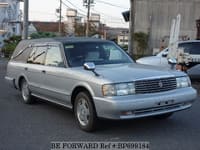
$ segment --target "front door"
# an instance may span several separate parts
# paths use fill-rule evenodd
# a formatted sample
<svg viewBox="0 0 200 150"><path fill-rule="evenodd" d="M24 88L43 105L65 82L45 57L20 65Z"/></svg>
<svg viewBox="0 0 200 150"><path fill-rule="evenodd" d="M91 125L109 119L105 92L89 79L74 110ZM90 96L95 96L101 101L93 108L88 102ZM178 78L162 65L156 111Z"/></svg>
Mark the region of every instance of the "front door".
<svg viewBox="0 0 200 150"><path fill-rule="evenodd" d="M67 69L64 64L64 61L63 56L61 52L60 46L55 44L56 45L52 45L48 46L47 51L45 62L45 78L44 83L45 95L52 100L56 100L58 102L66 105L70 105L70 94L68 90L67 92L67 88L69 79L65 76Z"/></svg>

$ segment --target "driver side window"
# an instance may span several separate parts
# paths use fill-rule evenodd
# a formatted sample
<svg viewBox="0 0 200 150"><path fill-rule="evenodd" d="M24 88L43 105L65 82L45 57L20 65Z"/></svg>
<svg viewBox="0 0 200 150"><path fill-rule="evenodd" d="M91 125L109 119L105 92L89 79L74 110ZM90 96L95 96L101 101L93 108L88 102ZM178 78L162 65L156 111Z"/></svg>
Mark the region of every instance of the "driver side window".
<svg viewBox="0 0 200 150"><path fill-rule="evenodd" d="M64 67L64 63L61 53L59 46L51 46L47 48L47 52L45 61L45 65L47 66L60 67Z"/></svg>

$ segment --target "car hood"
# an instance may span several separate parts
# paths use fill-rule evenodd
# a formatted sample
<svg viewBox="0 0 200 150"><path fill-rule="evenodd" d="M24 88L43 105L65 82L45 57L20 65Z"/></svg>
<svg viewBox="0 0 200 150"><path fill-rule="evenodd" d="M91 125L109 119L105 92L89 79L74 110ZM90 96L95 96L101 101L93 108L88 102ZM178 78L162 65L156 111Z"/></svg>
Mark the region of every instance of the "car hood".
<svg viewBox="0 0 200 150"><path fill-rule="evenodd" d="M149 66L132 63L130 64L124 64L106 65L102 65L96 66L96 71L100 76L100 77L112 82L126 82L138 80L149 79L162 78L180 76L185 76L185 74L179 71L169 70L171 69L165 69L158 67L153 66L155 67Z"/></svg>
<svg viewBox="0 0 200 150"><path fill-rule="evenodd" d="M149 57L144 57L137 60L136 61L137 63L142 64L154 65L160 63L160 57L156 56L147 56Z"/></svg>

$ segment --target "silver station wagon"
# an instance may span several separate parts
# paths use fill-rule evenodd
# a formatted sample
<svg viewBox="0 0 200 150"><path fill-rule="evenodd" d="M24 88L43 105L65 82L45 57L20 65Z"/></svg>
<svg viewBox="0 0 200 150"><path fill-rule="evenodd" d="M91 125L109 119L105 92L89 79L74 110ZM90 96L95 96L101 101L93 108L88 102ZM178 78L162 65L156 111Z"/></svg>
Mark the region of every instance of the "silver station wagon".
<svg viewBox="0 0 200 150"><path fill-rule="evenodd" d="M10 60L7 67L7 74L5 78L16 88L20 90L24 103L31 104L34 100L34 96L60 105L65 106L73 110L76 119L81 129L87 131L93 131L97 125L98 118L117 119L128 119L152 116L163 119L171 116L174 112L190 108L197 95L196 90L192 88L190 80L185 73L178 71L136 64L124 51L113 42L104 40L88 38L54 38L50 39L24 40L19 43Z"/></svg>

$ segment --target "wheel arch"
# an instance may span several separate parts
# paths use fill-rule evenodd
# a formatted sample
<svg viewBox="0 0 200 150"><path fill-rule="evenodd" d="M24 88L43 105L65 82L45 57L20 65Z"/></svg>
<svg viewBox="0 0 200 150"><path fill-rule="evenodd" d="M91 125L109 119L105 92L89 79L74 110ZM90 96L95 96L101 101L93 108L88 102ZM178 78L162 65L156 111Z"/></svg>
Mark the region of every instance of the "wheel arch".
<svg viewBox="0 0 200 150"><path fill-rule="evenodd" d="M85 85L77 85L77 86L73 88L71 95L71 103L74 109L74 105L75 99L77 94L81 92L87 92L89 95L91 99L94 106L95 107L93 99L94 95L94 92L93 91L89 86Z"/></svg>
<svg viewBox="0 0 200 150"><path fill-rule="evenodd" d="M18 80L16 82L17 87L20 91L21 89L21 82L23 79L27 81L28 81L26 77L24 76L26 75L20 75L18 78Z"/></svg>

